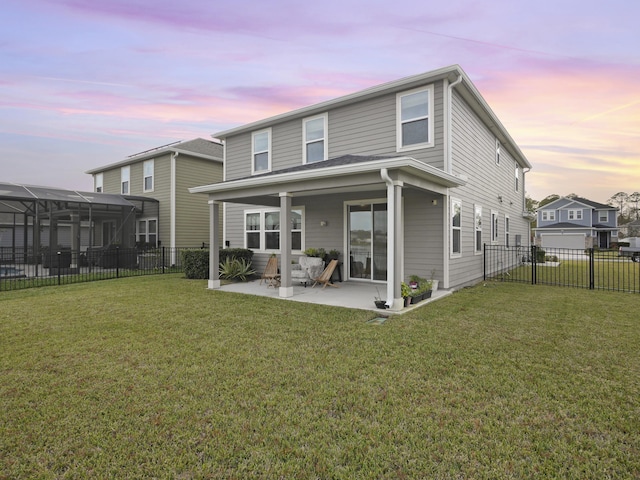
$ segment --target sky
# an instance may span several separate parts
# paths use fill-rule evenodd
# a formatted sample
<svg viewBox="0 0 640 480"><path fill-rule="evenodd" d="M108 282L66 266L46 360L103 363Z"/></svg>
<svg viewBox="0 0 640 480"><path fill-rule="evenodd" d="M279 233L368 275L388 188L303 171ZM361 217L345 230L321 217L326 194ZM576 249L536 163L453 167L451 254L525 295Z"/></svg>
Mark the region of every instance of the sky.
<svg viewBox="0 0 640 480"><path fill-rule="evenodd" d="M318 2L288 0L2 0L0 40L0 181L92 191L92 177L83 172L125 159L129 155L180 140L209 137L216 132L411 75L459 63L534 167L526 176L526 194L538 201L551 194L575 194L603 203L617 192L640 192L640 2L633 0L511 0L383 1L325 0Z"/></svg>

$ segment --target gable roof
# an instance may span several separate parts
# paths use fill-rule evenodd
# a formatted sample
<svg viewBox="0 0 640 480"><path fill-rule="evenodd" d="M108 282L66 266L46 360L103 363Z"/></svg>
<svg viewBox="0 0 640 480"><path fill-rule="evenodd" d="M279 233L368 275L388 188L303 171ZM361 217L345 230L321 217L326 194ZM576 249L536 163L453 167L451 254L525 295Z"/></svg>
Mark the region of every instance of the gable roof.
<svg viewBox="0 0 640 480"><path fill-rule="evenodd" d="M203 159L222 163L222 145L218 142L201 138L197 138L192 140L175 142L131 155L124 159L111 164L88 170L84 173L93 174L127 165L169 153L183 153Z"/></svg>
<svg viewBox="0 0 640 480"><path fill-rule="evenodd" d="M557 208L569 208L571 204L575 203L579 203L585 206L590 207L596 210L618 210L617 208L610 205L604 204L589 200L585 198L581 197L561 197L543 206L538 208L537 211L547 210ZM558 207L553 206L557 203L562 203L562 205Z"/></svg>
<svg viewBox="0 0 640 480"><path fill-rule="evenodd" d="M399 92L425 85L429 83L444 80L454 82L460 78L461 82L455 87L457 92L466 100L474 111L497 137L504 146L524 168L531 168L531 165L515 142L464 71L458 64L447 67L385 83L362 90L357 92L260 120L213 134L213 138L224 139L230 136L257 130L288 120L302 118L327 111L327 110L359 102L382 95Z"/></svg>

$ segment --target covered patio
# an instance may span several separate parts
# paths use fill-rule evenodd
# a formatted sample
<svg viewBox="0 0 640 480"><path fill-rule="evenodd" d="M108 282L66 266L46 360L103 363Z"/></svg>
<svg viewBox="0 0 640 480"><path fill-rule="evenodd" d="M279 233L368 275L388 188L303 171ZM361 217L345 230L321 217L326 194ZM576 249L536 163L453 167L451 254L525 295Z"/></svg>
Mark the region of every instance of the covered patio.
<svg viewBox="0 0 640 480"><path fill-rule="evenodd" d="M463 185L466 180L410 157L349 155L263 174L189 189L191 193L208 193L210 209L210 241L211 247L209 289L221 288L220 280L216 274L219 261L219 221L222 203L266 206L279 208L279 225L290 225L292 220L291 213L293 202L305 206L340 202L350 198L383 198L386 219L384 229L384 252L381 257L383 265L377 265L383 273L383 278L377 278L369 284L368 301L362 301L363 309L377 296L386 301L389 310L400 311L403 307L400 286L404 278L404 255L403 196L409 191L428 192L435 196L432 205L439 203L435 198L447 198L449 188ZM281 268L281 284L276 295L286 299L296 296L297 288L292 280L290 268ZM290 265L293 259L291 235L279 235L279 266ZM338 234L342 241L345 266L349 260L348 235L343 228ZM314 232L306 229L307 245L314 242ZM442 284L445 289L449 283L446 268ZM334 212L339 211L342 216L342 206L334 206ZM312 223L320 223L321 218L313 218ZM227 228L231 228L227 216L225 223ZM324 295L322 304L331 298Z"/></svg>
<svg viewBox="0 0 640 480"><path fill-rule="evenodd" d="M398 311L394 311L375 308L374 301L376 297L384 299L387 284L375 284L364 282L351 281L337 284L338 288L305 287L301 285L293 285L293 295L283 299L292 301L341 307L376 311L382 315L389 314L403 314L423 306L429 303L442 298L451 294L449 290L437 290L433 292L432 297ZM269 287L264 283L260 284L259 280L253 281L221 284L220 291L239 293L274 298L281 298L278 288Z"/></svg>

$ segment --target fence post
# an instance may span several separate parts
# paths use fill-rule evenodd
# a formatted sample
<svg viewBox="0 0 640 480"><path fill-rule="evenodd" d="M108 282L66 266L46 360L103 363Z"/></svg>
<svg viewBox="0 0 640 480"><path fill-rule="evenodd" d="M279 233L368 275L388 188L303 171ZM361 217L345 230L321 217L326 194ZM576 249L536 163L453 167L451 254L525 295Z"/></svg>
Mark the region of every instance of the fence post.
<svg viewBox="0 0 640 480"><path fill-rule="evenodd" d="M531 282L534 286L537 282L537 248L534 244L531 247L531 255L532 275Z"/></svg>
<svg viewBox="0 0 640 480"><path fill-rule="evenodd" d="M588 249L589 261L589 289L592 289L591 290L595 289L595 269L594 252L594 248L592 247Z"/></svg>
<svg viewBox="0 0 640 480"><path fill-rule="evenodd" d="M57 277L58 285L61 285L61 251L58 251L57 254ZM50 267L52 267L52 263L54 262L50 262Z"/></svg>
<svg viewBox="0 0 640 480"><path fill-rule="evenodd" d="M485 242L483 245L483 253L484 251L483 260L483 280L486 281L487 275L487 247Z"/></svg>
<svg viewBox="0 0 640 480"><path fill-rule="evenodd" d="M115 254L116 256L115 262L116 266L116 278L119 278L119 253L120 247L118 246L116 246L116 250Z"/></svg>

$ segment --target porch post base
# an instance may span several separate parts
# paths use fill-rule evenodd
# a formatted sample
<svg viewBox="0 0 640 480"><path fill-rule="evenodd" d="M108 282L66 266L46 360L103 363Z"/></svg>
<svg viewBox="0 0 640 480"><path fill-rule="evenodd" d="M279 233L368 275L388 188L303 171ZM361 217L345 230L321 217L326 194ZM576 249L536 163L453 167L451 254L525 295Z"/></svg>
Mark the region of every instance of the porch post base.
<svg viewBox="0 0 640 480"><path fill-rule="evenodd" d="M404 299L402 298L394 298L392 303L389 307L389 310L394 311L399 311L403 309L404 307Z"/></svg>
<svg viewBox="0 0 640 480"><path fill-rule="evenodd" d="M289 298L293 296L293 286L287 287L281 287L283 286L279 287L279 297L285 298Z"/></svg>
<svg viewBox="0 0 640 480"><path fill-rule="evenodd" d="M208 279L208 289L218 289L221 287L221 283L219 279L217 280Z"/></svg>

